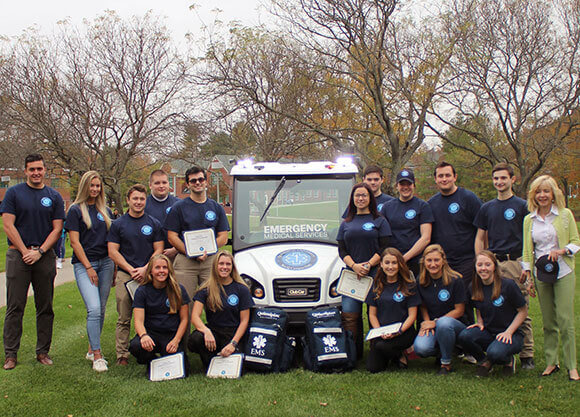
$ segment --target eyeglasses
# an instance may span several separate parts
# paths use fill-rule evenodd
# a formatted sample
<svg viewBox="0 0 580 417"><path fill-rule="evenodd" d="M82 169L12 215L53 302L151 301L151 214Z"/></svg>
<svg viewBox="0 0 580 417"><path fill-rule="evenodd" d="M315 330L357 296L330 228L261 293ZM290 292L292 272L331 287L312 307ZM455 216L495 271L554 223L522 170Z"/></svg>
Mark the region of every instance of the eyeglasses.
<svg viewBox="0 0 580 417"><path fill-rule="evenodd" d="M368 194L354 194L354 198L362 198L366 199L370 197L369 196Z"/></svg>
<svg viewBox="0 0 580 417"><path fill-rule="evenodd" d="M191 184L202 183L206 181L206 179L202 177L200 178L193 178L189 180L190 185Z"/></svg>

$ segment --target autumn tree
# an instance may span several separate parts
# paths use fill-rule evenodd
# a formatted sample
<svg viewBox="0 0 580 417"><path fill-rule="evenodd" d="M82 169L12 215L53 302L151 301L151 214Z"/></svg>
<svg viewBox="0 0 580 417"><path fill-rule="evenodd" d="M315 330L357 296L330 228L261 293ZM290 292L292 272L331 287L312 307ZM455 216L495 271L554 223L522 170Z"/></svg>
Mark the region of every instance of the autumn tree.
<svg viewBox="0 0 580 417"><path fill-rule="evenodd" d="M160 20L149 14L141 18L121 19L111 11L80 28L63 23L58 34L47 38L35 32L26 32L11 45L5 64L0 67L0 83L3 100L2 119L15 146L21 136L34 138L44 151L55 158L55 162L75 173L96 169L102 174L111 198L119 207L123 202L121 186L123 180L131 177L133 169L143 170L142 164L130 164L133 159L139 157L144 161L163 153L180 130L186 105L187 68L172 44L167 30Z"/></svg>
<svg viewBox="0 0 580 417"><path fill-rule="evenodd" d="M571 116L579 106L580 86L579 80L580 62L580 2L576 0L545 1L541 0L454 0L452 11L448 17L447 31L457 38L456 54L452 57L445 90L438 98L434 113L437 117L437 122L430 123L430 127L449 143L470 152L477 158L488 161L489 166L501 161L507 161L517 168L521 180L516 186L516 193L523 195L533 177L539 173L556 150L567 142L579 125ZM463 143L457 142L447 133L459 129L473 140ZM492 122L494 129L488 129L479 122ZM470 126L456 123L470 119Z"/></svg>

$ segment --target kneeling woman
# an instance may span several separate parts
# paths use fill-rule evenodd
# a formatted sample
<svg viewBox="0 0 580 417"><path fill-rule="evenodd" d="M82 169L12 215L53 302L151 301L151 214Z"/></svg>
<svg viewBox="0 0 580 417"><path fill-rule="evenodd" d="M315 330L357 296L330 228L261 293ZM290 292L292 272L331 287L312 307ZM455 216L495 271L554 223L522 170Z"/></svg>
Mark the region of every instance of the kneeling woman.
<svg viewBox="0 0 580 417"><path fill-rule="evenodd" d="M437 373L444 375L451 372L451 360L457 337L461 331L465 329L465 325L459 320L464 315L466 296L465 289L459 273L451 269L447 262L443 249L438 243L426 247L421 260L421 269L418 290L422 303L420 309L423 320L420 327L419 333L414 343L414 349L417 355L423 357L436 356L440 353L440 361L441 367Z"/></svg>
<svg viewBox="0 0 580 417"><path fill-rule="evenodd" d="M369 319L371 328L376 328L400 322L402 324L398 332L390 334L371 340L370 351L367 361L367 369L371 372L379 372L385 370L389 361L395 361L400 368L407 368L407 359L403 351L411 346L416 335L414 325L417 315L418 305L422 304L417 292L415 280L413 279L400 251L394 248L386 248L381 255L380 266L373 283L373 287L368 296L366 302L369 307Z"/></svg>
<svg viewBox="0 0 580 417"><path fill-rule="evenodd" d="M250 309L253 305L253 301L249 289L238 273L233 257L230 253L222 251L214 258L210 278L202 286L195 296L191 320L196 329L189 338L188 346L191 351L199 354L206 370L213 356L219 355L226 357L239 350L237 345L241 345L249 323ZM205 308L207 325L202 322L201 315Z"/></svg>
<svg viewBox="0 0 580 417"><path fill-rule="evenodd" d="M185 351L185 344L183 339L188 323L188 306L190 299L184 287L177 283L175 278L172 264L167 257L161 254L152 256L148 264L144 283L137 289L133 303L134 324L137 335L130 341L129 352L136 357L138 363L147 364L159 354L163 356ZM187 374L188 368L188 362L186 357L184 366Z"/></svg>
<svg viewBox="0 0 580 417"><path fill-rule="evenodd" d="M475 268L477 272L473 278L470 299L476 309L477 323L468 327L459 334L459 341L465 351L474 356L479 362L477 373L480 376L487 376L495 363L504 364L504 374L513 374L515 370L515 360L513 355L521 351L523 346L523 335L518 330L526 317L528 309L525 300L520 290L513 280L500 278L497 259L491 252L484 250L477 255ZM483 352L487 351L487 357Z"/></svg>

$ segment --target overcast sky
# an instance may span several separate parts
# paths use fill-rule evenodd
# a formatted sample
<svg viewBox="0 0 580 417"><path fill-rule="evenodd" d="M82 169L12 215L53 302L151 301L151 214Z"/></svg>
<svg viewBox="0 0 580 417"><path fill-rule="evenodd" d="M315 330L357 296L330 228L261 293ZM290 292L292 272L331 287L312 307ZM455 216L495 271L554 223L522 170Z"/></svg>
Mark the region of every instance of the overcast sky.
<svg viewBox="0 0 580 417"><path fill-rule="evenodd" d="M168 0L164 2L157 0L99 0L95 1L79 0L0 0L0 35L11 36L19 35L24 29L37 24L43 32L48 33L52 31L56 22L68 17L74 24L80 24L84 18L92 19L107 10L114 10L121 16L126 17L136 14L141 15L152 9L155 14L167 17L166 24L173 33L174 39L179 43L186 33L199 34L203 24L211 24L216 16L213 10L217 7L223 11L219 16L221 21L226 22L237 20L244 24L253 26L264 22L268 18L268 14L261 4L264 0ZM193 11L189 10L189 6L194 3L198 6Z"/></svg>

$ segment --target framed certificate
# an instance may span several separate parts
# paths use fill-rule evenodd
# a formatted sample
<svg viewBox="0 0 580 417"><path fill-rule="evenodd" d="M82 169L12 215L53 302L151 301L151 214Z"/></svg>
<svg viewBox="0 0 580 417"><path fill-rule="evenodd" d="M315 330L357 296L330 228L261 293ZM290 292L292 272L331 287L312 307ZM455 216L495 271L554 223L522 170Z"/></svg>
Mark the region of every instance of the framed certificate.
<svg viewBox="0 0 580 417"><path fill-rule="evenodd" d="M209 255L216 253L218 250L214 232L212 228L189 231L183 233L187 257L196 257L201 255L205 252Z"/></svg>
<svg viewBox="0 0 580 417"><path fill-rule="evenodd" d="M341 295L345 295L360 301L364 302L372 285L373 280L370 276L361 277L360 280L354 271L344 268L343 268L341 272L336 291Z"/></svg>
<svg viewBox="0 0 580 417"><path fill-rule="evenodd" d="M185 377L184 364L184 355L183 351L178 353L155 359L150 362L150 381L159 381L176 379Z"/></svg>
<svg viewBox="0 0 580 417"><path fill-rule="evenodd" d="M243 354L239 353L225 357L217 356L213 357L208 368L207 376L211 378L224 378L235 379L240 378L241 374L243 359Z"/></svg>
<svg viewBox="0 0 580 417"><path fill-rule="evenodd" d="M402 323L398 322L388 325L377 328L374 328L369 331L366 337L367 342L372 339L380 337L384 335L396 333L401 329Z"/></svg>
<svg viewBox="0 0 580 417"><path fill-rule="evenodd" d="M125 283L125 286L132 300L134 300L134 297L137 290L140 286L140 283L135 280L131 279Z"/></svg>

